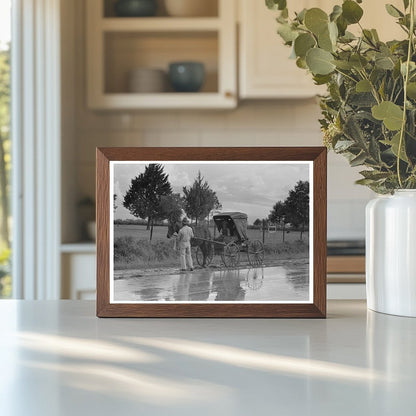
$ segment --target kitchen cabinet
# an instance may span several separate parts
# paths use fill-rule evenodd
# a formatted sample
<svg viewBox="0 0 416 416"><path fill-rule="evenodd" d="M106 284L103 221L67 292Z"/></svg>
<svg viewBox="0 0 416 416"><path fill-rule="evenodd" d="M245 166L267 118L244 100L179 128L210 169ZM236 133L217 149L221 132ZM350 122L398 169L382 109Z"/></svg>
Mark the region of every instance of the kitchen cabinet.
<svg viewBox="0 0 416 416"><path fill-rule="evenodd" d="M239 91L241 99L279 99L306 98L316 96L323 89L313 84L312 77L303 70L297 67L294 60L289 58L291 51L283 42L277 34L277 24L275 20L276 12L267 9L263 1L239 0ZM300 10L305 7L319 7L323 8L328 1L308 0L301 0L296 2L296 10Z"/></svg>
<svg viewBox="0 0 416 416"><path fill-rule="evenodd" d="M95 243L78 243L76 244L63 244L61 247L61 265L62 269L61 284L61 299L84 300L95 300L96 284L96 266Z"/></svg>
<svg viewBox="0 0 416 416"><path fill-rule="evenodd" d="M319 87L314 85L310 74L296 66L295 61L289 58L292 50L283 44L282 40L277 34L276 11L271 11L266 8L263 1L239 0L239 94L241 99L277 99L308 98L325 92L324 87ZM369 28L376 28L382 41L394 38L403 38L404 33L394 22L394 18L388 15L383 4L378 0L367 0L361 4L364 10L362 25ZM341 4L341 1L335 2L331 0L300 0L289 5L290 10L300 11L304 8L319 7L327 12L331 11L334 4ZM395 0L390 2L402 10L402 0ZM353 32L358 33L360 27L357 25L348 27Z"/></svg>
<svg viewBox="0 0 416 416"><path fill-rule="evenodd" d="M89 109L131 109L190 108L209 109L233 108L237 105L236 6L234 1L226 0L208 0L218 3L217 16L197 17L171 17L163 14L153 17L115 17L105 0L88 0L86 25L87 33L87 100ZM154 93L129 93L127 79L130 71L142 68L157 69L167 71L169 63L178 61L198 61L204 63L206 74L205 81L201 91L193 93L177 93L167 87L166 92Z"/></svg>

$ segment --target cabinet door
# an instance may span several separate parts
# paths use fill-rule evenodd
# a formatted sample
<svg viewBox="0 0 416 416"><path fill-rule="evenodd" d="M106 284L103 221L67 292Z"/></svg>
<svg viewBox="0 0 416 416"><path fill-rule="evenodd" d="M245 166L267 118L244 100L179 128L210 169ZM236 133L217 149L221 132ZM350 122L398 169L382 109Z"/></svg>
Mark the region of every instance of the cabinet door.
<svg viewBox="0 0 416 416"><path fill-rule="evenodd" d="M284 45L282 40L277 34L276 12L268 10L263 1L239 0L240 24L240 48L239 52L240 66L240 98L299 98L312 97L319 93L322 89L314 85L310 74L296 66L295 61L289 58L292 50ZM330 10L331 6L329 0L322 1L316 0L300 0L296 2L296 10L313 7L321 7ZM329 7L324 7L327 2Z"/></svg>

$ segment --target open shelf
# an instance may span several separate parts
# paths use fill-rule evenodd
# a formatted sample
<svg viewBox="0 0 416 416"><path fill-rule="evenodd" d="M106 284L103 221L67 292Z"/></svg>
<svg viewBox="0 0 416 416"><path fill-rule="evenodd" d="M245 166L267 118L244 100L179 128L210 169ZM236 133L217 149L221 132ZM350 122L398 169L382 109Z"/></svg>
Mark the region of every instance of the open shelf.
<svg viewBox="0 0 416 416"><path fill-rule="evenodd" d="M114 17L113 0L90 0L86 3L87 11L87 79L88 107L96 110L127 109L167 109L171 108L198 109L224 109L235 108L237 104L236 55L236 13L235 4L229 0L211 0L216 7L215 16L193 17L168 17L161 6L157 17ZM193 93L176 93L168 84L155 93L135 93L129 87L129 73L143 68L161 70L168 74L169 63L191 61L203 63L205 70L205 81L200 91ZM144 87L143 91L153 89Z"/></svg>
<svg viewBox="0 0 416 416"><path fill-rule="evenodd" d="M184 31L192 31L196 32L201 31L208 31L219 30L221 21L217 18L213 17L183 18L162 17L148 18L110 18L102 19L101 24L102 31L110 32L114 31L119 32L125 31L150 32Z"/></svg>
<svg viewBox="0 0 416 416"><path fill-rule="evenodd" d="M105 80L104 93L109 94L130 94L128 87L129 71L139 68L148 68L164 70L167 78L169 63L180 61L198 61L204 64L206 76L201 91L190 94L213 93L218 93L218 41L216 32L193 33L183 32L144 33L130 32L114 32L105 34L104 44L105 64ZM167 84L167 90L158 94L170 94L175 92ZM184 97L190 93L181 93L175 99Z"/></svg>

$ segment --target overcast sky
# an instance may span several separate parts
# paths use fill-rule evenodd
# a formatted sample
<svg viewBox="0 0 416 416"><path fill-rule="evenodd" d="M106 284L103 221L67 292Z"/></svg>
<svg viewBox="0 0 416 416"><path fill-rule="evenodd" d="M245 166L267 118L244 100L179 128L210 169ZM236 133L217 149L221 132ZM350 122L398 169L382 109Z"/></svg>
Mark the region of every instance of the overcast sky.
<svg viewBox="0 0 416 416"><path fill-rule="evenodd" d="M223 207L222 211L240 211L248 214L250 224L257 218L263 219L268 216L273 205L278 201L286 199L288 193L299 180L309 180L309 163L297 164L293 163L277 164L270 163L262 164L251 163L235 164L226 163L205 164L201 163L195 164L185 164L181 163L169 164L163 164L165 172L169 175L169 180L174 192L183 195L182 188L186 186L191 186L199 171L212 189L216 192L219 200ZM119 219L135 218L121 204L133 178L144 172L146 165L141 163L132 163L124 164L114 163L114 192L117 196L117 208L114 218Z"/></svg>

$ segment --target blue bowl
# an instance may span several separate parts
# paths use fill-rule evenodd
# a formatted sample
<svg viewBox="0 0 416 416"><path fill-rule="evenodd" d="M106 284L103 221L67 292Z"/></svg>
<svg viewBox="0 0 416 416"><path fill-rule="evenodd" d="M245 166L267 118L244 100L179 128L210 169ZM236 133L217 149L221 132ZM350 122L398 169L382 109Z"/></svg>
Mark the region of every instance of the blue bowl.
<svg viewBox="0 0 416 416"><path fill-rule="evenodd" d="M197 62L174 62L169 65L169 79L174 90L178 92L198 92L201 88L204 82L205 78L205 68L203 63Z"/></svg>
<svg viewBox="0 0 416 416"><path fill-rule="evenodd" d="M155 16L157 12L157 4L156 0L119 0L115 3L114 8L116 16L123 17L146 17Z"/></svg>

